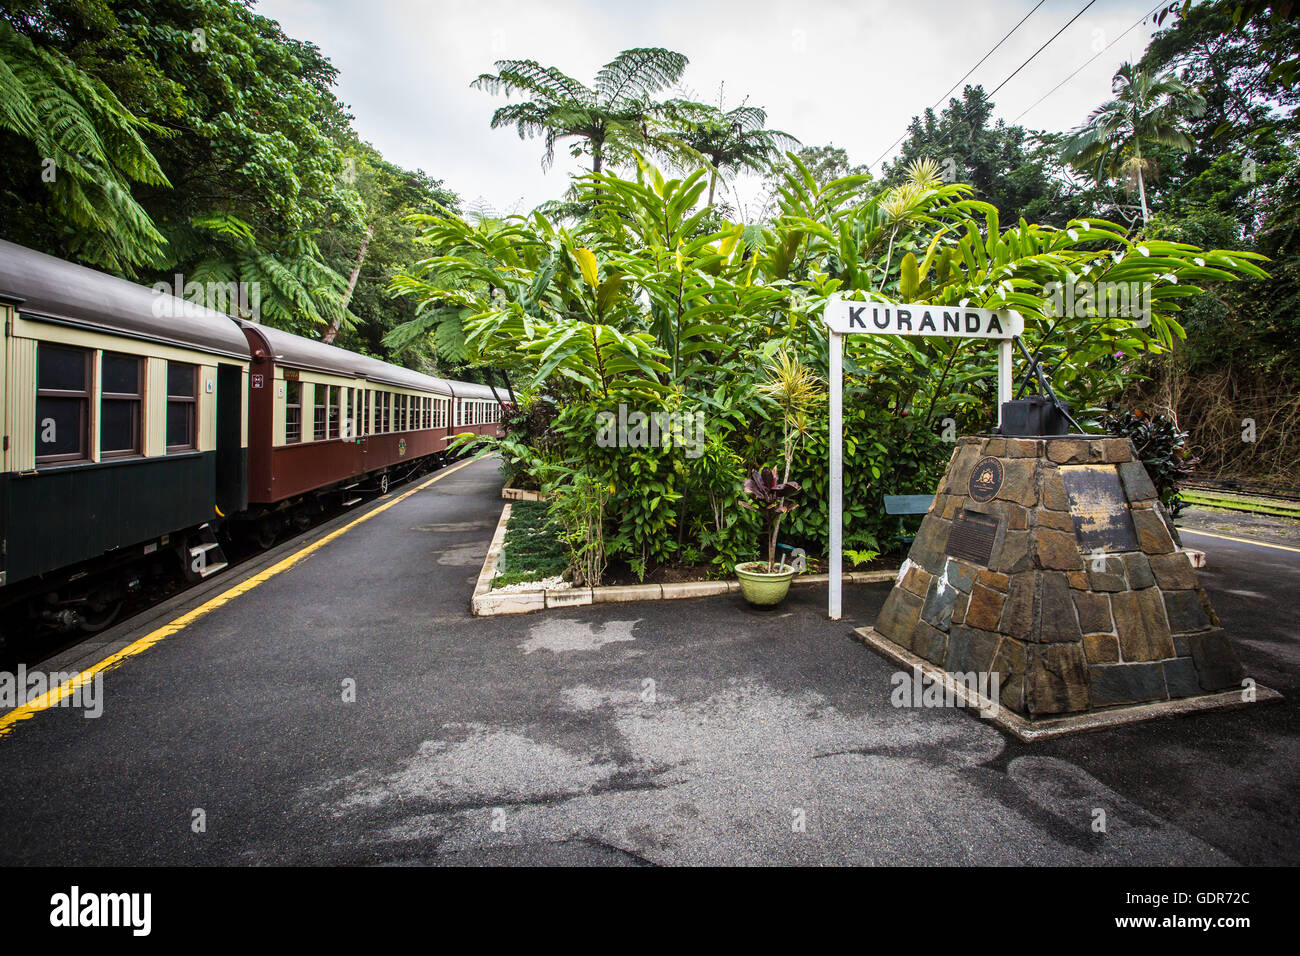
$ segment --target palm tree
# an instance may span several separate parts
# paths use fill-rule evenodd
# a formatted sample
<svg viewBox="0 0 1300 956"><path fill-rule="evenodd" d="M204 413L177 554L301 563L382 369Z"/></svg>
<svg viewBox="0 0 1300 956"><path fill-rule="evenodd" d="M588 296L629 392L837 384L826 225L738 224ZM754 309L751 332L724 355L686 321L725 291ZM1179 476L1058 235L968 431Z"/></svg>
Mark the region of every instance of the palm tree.
<svg viewBox="0 0 1300 956"><path fill-rule="evenodd" d="M677 146L688 155L703 161L711 171L707 204L712 207L716 185L721 174L739 172L746 169L758 172L769 171L785 150L793 149L800 145L796 138L782 131L765 129L766 112L760 108L743 104L727 112L706 104L674 100L665 105L671 129L667 137L668 142Z"/></svg>
<svg viewBox="0 0 1300 956"><path fill-rule="evenodd" d="M494 93L503 92L508 96L518 91L532 98L498 108L491 119L491 127L515 126L521 139L541 136L544 142L543 168L553 163L555 144L562 139L576 139L572 154L591 153L593 173L600 173L606 161L625 159L633 145L646 140L649 120L657 107L650 95L678 81L689 61L684 55L661 48L638 48L624 51L600 69L591 88L552 67L545 67L532 60L504 60L495 62L497 74L483 74L470 85Z"/></svg>
<svg viewBox="0 0 1300 956"><path fill-rule="evenodd" d="M1134 173L1140 197L1142 221L1145 227L1149 216L1144 177L1147 162L1143 157L1143 143L1162 145L1187 152L1196 145L1184 124L1185 117L1198 115L1205 110L1205 99L1171 72L1157 78L1125 62L1114 76L1113 88L1116 98L1095 110L1084 124L1071 132L1062 146L1062 157L1078 169L1090 170L1098 182L1124 171Z"/></svg>

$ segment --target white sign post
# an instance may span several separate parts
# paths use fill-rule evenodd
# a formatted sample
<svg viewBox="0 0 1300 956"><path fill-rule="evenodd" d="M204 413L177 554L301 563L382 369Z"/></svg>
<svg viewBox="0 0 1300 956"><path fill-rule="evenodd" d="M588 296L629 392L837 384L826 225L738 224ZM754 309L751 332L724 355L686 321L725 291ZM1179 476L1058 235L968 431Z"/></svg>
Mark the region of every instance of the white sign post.
<svg viewBox="0 0 1300 956"><path fill-rule="evenodd" d="M1023 318L1014 311L959 307L843 300L833 295L827 302L822 318L829 330L829 457L830 526L828 547L829 569L829 619L837 620L841 618L843 510L842 506L843 474L842 439L843 336L847 335L868 334L985 338L998 340L997 387L1000 425L1002 403L1011 400L1011 360L1012 338L1024 332Z"/></svg>

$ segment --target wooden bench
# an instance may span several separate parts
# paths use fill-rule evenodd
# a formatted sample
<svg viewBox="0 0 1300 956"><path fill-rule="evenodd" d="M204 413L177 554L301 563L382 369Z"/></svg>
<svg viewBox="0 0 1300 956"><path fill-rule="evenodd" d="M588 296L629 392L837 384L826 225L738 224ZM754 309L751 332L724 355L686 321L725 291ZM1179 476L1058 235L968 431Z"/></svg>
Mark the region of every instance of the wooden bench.
<svg viewBox="0 0 1300 956"><path fill-rule="evenodd" d="M885 495L883 499L886 514L899 516L899 530L894 540L904 543L911 543L915 536L906 534L903 516L927 513L934 499L934 495Z"/></svg>

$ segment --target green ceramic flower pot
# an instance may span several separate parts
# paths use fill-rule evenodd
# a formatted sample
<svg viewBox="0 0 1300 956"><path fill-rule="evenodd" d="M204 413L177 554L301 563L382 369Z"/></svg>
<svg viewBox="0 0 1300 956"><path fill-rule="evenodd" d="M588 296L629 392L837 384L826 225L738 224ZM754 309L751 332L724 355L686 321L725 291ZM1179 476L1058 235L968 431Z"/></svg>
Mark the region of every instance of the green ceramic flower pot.
<svg viewBox="0 0 1300 956"><path fill-rule="evenodd" d="M766 561L739 563L735 568L743 596L752 605L769 607L779 604L787 595L791 581L797 572L793 569L768 573Z"/></svg>

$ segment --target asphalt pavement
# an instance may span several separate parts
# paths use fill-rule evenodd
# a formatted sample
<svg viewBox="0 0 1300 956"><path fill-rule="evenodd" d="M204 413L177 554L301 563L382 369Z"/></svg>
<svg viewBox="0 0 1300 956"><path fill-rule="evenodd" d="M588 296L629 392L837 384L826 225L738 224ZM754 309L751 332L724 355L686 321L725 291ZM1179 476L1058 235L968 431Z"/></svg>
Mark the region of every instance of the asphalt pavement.
<svg viewBox="0 0 1300 956"><path fill-rule="evenodd" d="M738 596L595 606L476 620L468 603L502 505L495 463L484 461L450 472L104 673L102 717L59 706L12 724L0 739L0 862L7 864L923 864L1166 865L1300 863L1300 726L1299 553L1188 535L1211 556L1202 579L1251 676L1286 695L1283 702L1175 718L1029 745L1018 743L967 710L893 707L889 699L894 665L852 640L852 628L873 622L889 585L846 586L843 621L827 621L825 587L796 588L778 611L751 611ZM238 583L233 576L95 643L93 654L107 653ZM244 577L346 525L340 518L240 573Z"/></svg>

